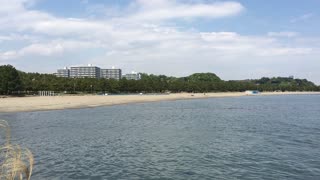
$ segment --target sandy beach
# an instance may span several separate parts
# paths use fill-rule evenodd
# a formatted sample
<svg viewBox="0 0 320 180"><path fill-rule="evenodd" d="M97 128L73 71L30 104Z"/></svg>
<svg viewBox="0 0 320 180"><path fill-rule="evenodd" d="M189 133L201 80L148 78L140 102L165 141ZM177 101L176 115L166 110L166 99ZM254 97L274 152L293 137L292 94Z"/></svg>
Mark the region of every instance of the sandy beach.
<svg viewBox="0 0 320 180"><path fill-rule="evenodd" d="M172 100L193 99L205 98L228 97L234 97L245 96L245 93L239 92L231 92L229 93L205 93L207 94L199 93L192 94L188 93L171 94L149 95L116 95L100 96L96 95L74 96L63 96L41 97L18 97L0 98L0 112L17 112L32 111L55 110L63 109L80 108L87 108L101 106L115 105L133 103L153 102L158 101L168 101ZM309 94L311 95L316 94L320 95L320 92L266 92L259 95L302 95Z"/></svg>

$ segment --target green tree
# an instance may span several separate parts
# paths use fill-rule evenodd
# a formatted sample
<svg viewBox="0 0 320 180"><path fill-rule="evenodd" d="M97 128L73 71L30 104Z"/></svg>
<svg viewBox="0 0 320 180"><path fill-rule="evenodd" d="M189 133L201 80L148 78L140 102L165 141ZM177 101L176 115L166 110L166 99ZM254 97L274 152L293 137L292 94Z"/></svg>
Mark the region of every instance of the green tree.
<svg viewBox="0 0 320 180"><path fill-rule="evenodd" d="M13 66L9 65L2 65L4 66L0 66L0 94L3 94L8 95L16 93L18 91L22 90L22 85L20 77L18 72Z"/></svg>

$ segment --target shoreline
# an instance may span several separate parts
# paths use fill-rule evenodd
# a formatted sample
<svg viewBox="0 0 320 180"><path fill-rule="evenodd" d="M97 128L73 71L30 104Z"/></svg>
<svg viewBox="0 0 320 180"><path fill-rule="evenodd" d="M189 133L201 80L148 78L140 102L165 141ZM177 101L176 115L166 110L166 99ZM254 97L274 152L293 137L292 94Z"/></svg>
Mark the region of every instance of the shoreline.
<svg viewBox="0 0 320 180"><path fill-rule="evenodd" d="M28 112L37 111L61 110L66 109L73 109L90 108L104 106L120 105L125 104L140 103L155 102L164 101L185 100L192 99L215 98L231 97L235 97L248 96L243 92L225 92L221 93L188 93L166 94L155 94L133 95L115 95L101 96L97 95L71 96L52 96L42 97L38 96L32 97L18 97L0 98L0 113ZM257 96L282 95L320 95L320 92L263 92Z"/></svg>

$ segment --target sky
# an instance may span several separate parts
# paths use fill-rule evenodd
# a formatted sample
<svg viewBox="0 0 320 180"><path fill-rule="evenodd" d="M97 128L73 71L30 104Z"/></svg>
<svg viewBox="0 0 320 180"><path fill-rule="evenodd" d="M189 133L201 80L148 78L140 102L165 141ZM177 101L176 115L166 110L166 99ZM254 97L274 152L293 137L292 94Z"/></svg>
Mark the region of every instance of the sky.
<svg viewBox="0 0 320 180"><path fill-rule="evenodd" d="M254 79L264 77L285 76L293 76L310 80L320 85L320 0L314 0L234 0L108 0L0 0L0 65L10 64L23 71L30 72L52 73L60 68L81 65L93 64L102 68L109 68L113 66L123 69L124 74L132 71L181 77L198 72L211 72L226 80Z"/></svg>

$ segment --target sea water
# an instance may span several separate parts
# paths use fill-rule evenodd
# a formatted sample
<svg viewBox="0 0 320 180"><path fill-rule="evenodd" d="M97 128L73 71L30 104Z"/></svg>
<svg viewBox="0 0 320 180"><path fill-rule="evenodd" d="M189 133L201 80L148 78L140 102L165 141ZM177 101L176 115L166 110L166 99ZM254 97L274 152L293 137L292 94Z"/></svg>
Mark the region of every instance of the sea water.
<svg viewBox="0 0 320 180"><path fill-rule="evenodd" d="M16 113L0 114L0 119L6 119L11 127L13 142L31 150L35 157L34 173L31 179L201 179L302 179L320 179L320 96L314 95L285 95L281 96L258 96L171 101L122 105L81 109Z"/></svg>

